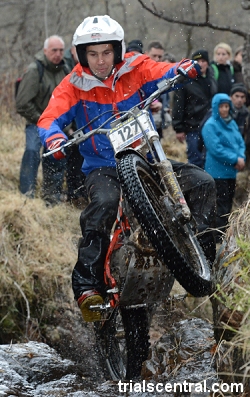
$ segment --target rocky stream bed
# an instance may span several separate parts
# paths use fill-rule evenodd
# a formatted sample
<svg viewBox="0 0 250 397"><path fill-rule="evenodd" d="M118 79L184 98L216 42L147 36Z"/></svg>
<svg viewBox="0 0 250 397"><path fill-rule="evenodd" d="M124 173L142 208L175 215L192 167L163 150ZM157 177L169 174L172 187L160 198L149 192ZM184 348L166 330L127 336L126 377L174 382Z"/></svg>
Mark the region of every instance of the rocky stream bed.
<svg viewBox="0 0 250 397"><path fill-rule="evenodd" d="M215 344L211 322L197 317L189 317L180 308L176 307L170 310L163 305L154 316L150 333L151 339L150 354L142 369L142 379L134 383L130 382L125 393L125 386L104 378L103 368L100 364L95 346L92 324L83 324L77 308L73 307L58 311L54 326L46 328L47 341L29 341L25 343L6 344L0 346L0 396L19 397L78 397L82 396L101 397L113 397L128 396L147 397L159 395L166 397L197 396L210 396L209 392L201 392L189 385L181 392L176 385L176 391L168 391L160 390L166 385L187 382L195 384L206 381L207 389L213 383L218 381L213 360L213 348ZM159 392L146 389L149 382L155 390L156 384L163 384L159 388Z"/></svg>

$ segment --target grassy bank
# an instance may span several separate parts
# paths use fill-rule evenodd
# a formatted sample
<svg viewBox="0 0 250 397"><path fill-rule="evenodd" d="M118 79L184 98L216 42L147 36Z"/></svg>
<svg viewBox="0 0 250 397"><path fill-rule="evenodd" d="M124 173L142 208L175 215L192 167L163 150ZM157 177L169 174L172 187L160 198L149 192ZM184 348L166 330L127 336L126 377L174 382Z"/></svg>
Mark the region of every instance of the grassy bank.
<svg viewBox="0 0 250 397"><path fill-rule="evenodd" d="M77 250L77 242L80 235L79 218L80 211L65 203L48 209L39 197L31 200L20 194L18 188L20 163L24 148L24 126L22 120L18 122L11 121L6 113L1 128L0 165L0 230L1 234L0 247L0 288L1 292L0 301L0 340L4 341L21 339L27 331L27 325L36 323L42 326L52 314L56 299L61 294L73 301L71 289L71 272L76 260ZM39 171L38 184L38 197L41 175Z"/></svg>

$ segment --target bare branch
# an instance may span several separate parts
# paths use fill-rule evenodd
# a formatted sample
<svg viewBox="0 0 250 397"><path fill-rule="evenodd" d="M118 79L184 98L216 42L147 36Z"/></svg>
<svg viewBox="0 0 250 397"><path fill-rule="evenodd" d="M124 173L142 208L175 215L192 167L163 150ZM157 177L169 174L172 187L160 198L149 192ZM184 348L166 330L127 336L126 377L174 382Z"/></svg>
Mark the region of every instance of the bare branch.
<svg viewBox="0 0 250 397"><path fill-rule="evenodd" d="M154 3L152 3L152 7L147 6L144 2L143 0L138 0L142 7L143 8L153 15L170 23L186 25L186 26L201 27L207 27L214 30L221 31L227 31L242 37L245 38L247 37L247 33L244 31L228 26L221 26L210 22L209 1L210 0L204 0L205 2L206 8L206 12L205 21L201 22L192 21L188 20L173 18L166 15L165 16L163 11L157 11L156 7L155 7Z"/></svg>
<svg viewBox="0 0 250 397"><path fill-rule="evenodd" d="M210 10L209 0L205 0L205 5L206 11L205 16L205 20L208 24L209 20Z"/></svg>

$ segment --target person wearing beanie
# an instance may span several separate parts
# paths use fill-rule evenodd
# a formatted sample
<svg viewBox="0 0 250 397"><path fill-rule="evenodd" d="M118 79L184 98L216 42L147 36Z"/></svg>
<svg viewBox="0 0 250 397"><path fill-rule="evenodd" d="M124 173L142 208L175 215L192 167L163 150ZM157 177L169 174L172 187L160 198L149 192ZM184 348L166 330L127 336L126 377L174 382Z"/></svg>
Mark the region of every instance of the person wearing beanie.
<svg viewBox="0 0 250 397"><path fill-rule="evenodd" d="M233 117L237 124L245 142L246 146L246 163L245 167L244 172L237 174L236 181L235 195L234 200L237 206L239 206L248 199L249 186L250 162L250 114L246 104L247 97L248 93L247 89L245 85L241 83L235 83L232 87L230 94L234 110Z"/></svg>
<svg viewBox="0 0 250 397"><path fill-rule="evenodd" d="M197 61L201 59L205 60L209 65L209 58L208 51L207 51L203 49L195 51L192 55L192 59Z"/></svg>
<svg viewBox="0 0 250 397"><path fill-rule="evenodd" d="M230 91L230 93L231 97L234 93L239 92L243 93L246 97L248 93L246 86L242 83L234 83Z"/></svg>
<svg viewBox="0 0 250 397"><path fill-rule="evenodd" d="M174 92L173 102L172 123L177 139L182 143L186 142L187 146L187 154L188 162L203 168L204 166L204 154L199 144L200 130L200 124L210 108L212 98L217 91L217 84L213 76L213 72L209 66L209 60L208 51L201 49L196 51L192 55L192 59L197 61L201 68L201 75L190 83L182 87L178 92Z"/></svg>
<svg viewBox="0 0 250 397"><path fill-rule="evenodd" d="M227 226L229 213L231 212L234 195L235 194L236 178L237 172L243 170L245 165L245 142L233 117L233 106L230 98L227 94L219 93L212 98L212 115L205 123L202 129L202 135L206 150L205 170L214 178L217 192L217 214L216 218L217 238L217 242L220 243L222 235Z"/></svg>
<svg viewBox="0 0 250 397"><path fill-rule="evenodd" d="M131 52L138 53L139 55L139 53L143 54L143 44L141 40L137 39L133 40L129 42L127 47L126 49L126 53Z"/></svg>
<svg viewBox="0 0 250 397"><path fill-rule="evenodd" d="M234 112L233 117L236 122L243 137L245 137L246 133L246 128L245 128L248 123L248 120L249 112L246 106L245 105L248 92L247 93L247 88L241 83L237 83L232 86L230 93L230 96L233 104Z"/></svg>

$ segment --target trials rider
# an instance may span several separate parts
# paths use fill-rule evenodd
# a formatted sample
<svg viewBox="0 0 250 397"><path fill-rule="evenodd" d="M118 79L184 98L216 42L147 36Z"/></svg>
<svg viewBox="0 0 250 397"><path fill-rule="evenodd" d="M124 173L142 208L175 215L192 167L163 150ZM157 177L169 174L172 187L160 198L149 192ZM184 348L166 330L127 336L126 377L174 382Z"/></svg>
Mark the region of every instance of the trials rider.
<svg viewBox="0 0 250 397"><path fill-rule="evenodd" d="M175 77L179 65L185 70L195 62L186 59L178 63L155 62L146 55L131 52L126 54L123 28L108 15L87 17L77 28L73 38L79 61L72 71L54 91L48 106L40 118L38 125L42 143L47 149L51 150L64 144L68 138L63 132L63 128L75 119L78 129L96 118L84 131L87 132L98 127L106 121L104 128L110 128L110 117L120 111L126 111L136 105L155 91L160 80ZM116 162L111 144L105 135L96 135L79 145L79 149L84 159L82 170L86 176L85 182L90 204L82 211L80 218L82 236L78 252L78 258L72 274L73 291L85 321L95 321L100 319L100 312L89 311L89 306L102 303L105 294L103 278L104 261L110 240L109 235L116 217L120 193L120 187L116 172ZM213 179L204 171L193 165L173 162L173 166L190 209L197 222L199 231L203 231L212 226L215 212L215 189ZM209 232L201 235L200 241L207 256L213 261L215 253L215 247L213 235ZM199 66L195 65L186 75L191 79L199 74ZM60 151L53 155L58 160L64 154Z"/></svg>

